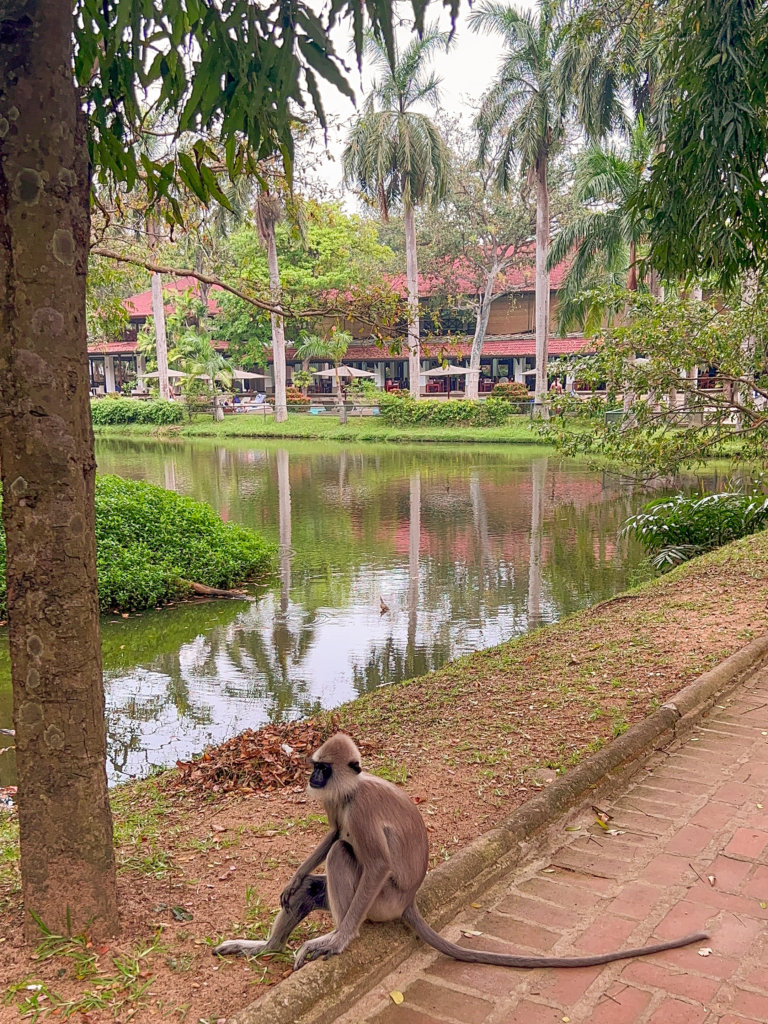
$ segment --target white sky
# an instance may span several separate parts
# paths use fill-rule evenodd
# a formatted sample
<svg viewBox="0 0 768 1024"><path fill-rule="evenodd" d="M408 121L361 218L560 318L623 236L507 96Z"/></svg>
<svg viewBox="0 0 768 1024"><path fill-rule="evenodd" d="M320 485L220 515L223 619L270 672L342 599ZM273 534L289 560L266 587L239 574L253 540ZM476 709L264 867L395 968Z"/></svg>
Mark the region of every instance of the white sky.
<svg viewBox="0 0 768 1024"><path fill-rule="evenodd" d="M481 36L469 30L467 23L469 8L466 0L462 0L453 46L448 53L435 56L432 65L440 78L441 110L461 118L468 126L475 113L479 99L494 78L499 66L502 50L501 38L493 36ZM351 102L334 88L326 84L321 89L327 116L335 123L328 136L328 159L322 160L313 176L337 194L341 189L340 157L351 119L355 116L356 109ZM358 110L368 81L365 66L361 77L354 66L349 79L358 96ZM509 5L521 9L533 9L538 6L536 0L510 0ZM345 49L346 41L343 32L335 43L339 52L346 57ZM450 17L444 11L439 20L439 26L447 30L450 26ZM402 30L398 37L406 42L410 34L407 30ZM433 14L443 11L442 4L436 1ZM346 205L355 206L354 197L346 195ZM406 13L407 5L402 5L402 12Z"/></svg>

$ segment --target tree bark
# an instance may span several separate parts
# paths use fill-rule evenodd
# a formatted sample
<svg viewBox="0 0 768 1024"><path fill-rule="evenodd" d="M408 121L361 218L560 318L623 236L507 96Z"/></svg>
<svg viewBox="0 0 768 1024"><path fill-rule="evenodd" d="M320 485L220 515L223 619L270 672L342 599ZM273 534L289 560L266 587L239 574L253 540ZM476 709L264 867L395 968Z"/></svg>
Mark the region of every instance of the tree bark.
<svg viewBox="0 0 768 1024"><path fill-rule="evenodd" d="M277 424L287 422L286 366L284 320L280 313L272 312L271 317L271 325L275 387L274 404L274 419ZM267 231L267 250L271 300L279 309L281 302L281 288L274 222L270 220Z"/></svg>
<svg viewBox="0 0 768 1024"><path fill-rule="evenodd" d="M16 745L22 886L27 938L40 937L33 913L55 933L113 934L117 929L115 865L106 774L106 740L96 577L93 434L90 421L85 309L85 280L89 239L89 173L84 121L72 75L73 6L70 0L4 0L0 7L0 447L7 556L8 615Z"/></svg>
<svg viewBox="0 0 768 1024"><path fill-rule="evenodd" d="M550 276L547 268L550 234L549 201L546 156L540 156L536 167L537 187L536 234L535 324L536 328L536 379L534 405L534 414L542 418L548 418L547 398L547 376L550 288Z"/></svg>
<svg viewBox="0 0 768 1024"><path fill-rule="evenodd" d="M485 286L478 313L470 356L469 371L466 378L466 398L470 400L477 400L479 396L479 381L481 357L493 298L493 287L500 268L495 262L487 274Z"/></svg>
<svg viewBox="0 0 768 1024"><path fill-rule="evenodd" d="M158 273L153 273L151 279L152 307L155 333L158 370L159 393L161 398L167 400L171 399L168 372L167 340L165 314L162 291L162 276Z"/></svg>
<svg viewBox="0 0 768 1024"><path fill-rule="evenodd" d="M404 203L404 219L409 318L407 339L409 371L409 387L410 395L417 400L420 396L420 329L416 232L414 207Z"/></svg>

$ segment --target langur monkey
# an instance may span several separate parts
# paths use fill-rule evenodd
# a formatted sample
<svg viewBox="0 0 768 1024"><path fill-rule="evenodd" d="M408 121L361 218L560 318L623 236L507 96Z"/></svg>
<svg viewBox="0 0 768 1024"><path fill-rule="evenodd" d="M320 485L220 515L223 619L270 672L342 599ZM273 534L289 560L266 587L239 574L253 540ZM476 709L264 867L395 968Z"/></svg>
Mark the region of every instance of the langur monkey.
<svg viewBox="0 0 768 1024"><path fill-rule="evenodd" d="M332 932L305 942L295 955L295 971L309 961L342 953L357 935L362 921L406 921L421 939L448 956L461 961L522 968L595 966L621 959L673 949L706 939L706 934L698 933L650 946L596 955L569 957L509 955L465 948L443 939L421 916L414 901L428 867L428 836L421 815L408 797L391 783L361 770L359 750L347 735L338 733L325 742L311 757L312 772L307 792L322 802L331 829L313 853L301 865L280 897L281 908L265 941L225 940L212 953L253 955L281 951L294 928L314 909L330 910L335 925ZM325 860L326 875L311 873Z"/></svg>

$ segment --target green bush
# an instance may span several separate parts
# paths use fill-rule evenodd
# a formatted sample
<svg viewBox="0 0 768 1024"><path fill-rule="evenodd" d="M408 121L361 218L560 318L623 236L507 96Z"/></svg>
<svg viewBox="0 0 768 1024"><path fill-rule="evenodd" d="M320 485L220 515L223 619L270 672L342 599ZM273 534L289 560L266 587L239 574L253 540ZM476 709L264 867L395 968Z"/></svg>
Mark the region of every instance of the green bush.
<svg viewBox="0 0 768 1024"><path fill-rule="evenodd" d="M138 610L174 600L188 592L186 580L224 589L264 575L272 568L272 549L258 533L235 524L224 523L211 507L153 485L125 480L112 476L101 476L97 478L95 502L99 600L101 610ZM0 529L0 619L6 616L5 537Z"/></svg>
<svg viewBox="0 0 768 1024"><path fill-rule="evenodd" d="M116 607L137 609L175 598L183 587L179 580L189 580L213 587L226 588L264 574L271 566L273 552L260 535L236 524L224 523L210 506L153 485L123 480L112 475L96 478L96 534L98 547L99 590L101 609ZM158 597L158 570L167 591ZM115 548L124 553L120 559L114 559Z"/></svg>
<svg viewBox="0 0 768 1024"><path fill-rule="evenodd" d="M504 383L496 383L491 392L491 397L517 403L530 402L533 397L524 383L517 381L511 381Z"/></svg>
<svg viewBox="0 0 768 1024"><path fill-rule="evenodd" d="M181 423L184 417L184 407L176 402L164 400L143 400L118 397L110 401L100 398L91 401L91 414L93 425L100 426L139 423L162 425Z"/></svg>
<svg viewBox="0 0 768 1024"><path fill-rule="evenodd" d="M763 493L720 492L698 497L688 497L681 494L649 503L642 512L630 517L623 526L622 534L633 534L653 557L652 564L657 568L669 568L704 552L718 547L728 542L764 529L768 526L768 500Z"/></svg>
<svg viewBox="0 0 768 1024"><path fill-rule="evenodd" d="M448 400L444 401L416 400L408 395L397 395L390 393L381 395L380 407L382 416L386 422L396 426L412 425L416 424L440 426L459 425L486 426L496 426L506 423L511 413L508 402L491 397L483 402L464 400Z"/></svg>
<svg viewBox="0 0 768 1024"><path fill-rule="evenodd" d="M349 384L347 388L348 395L352 398L363 397L373 399L378 399L383 393L376 381L370 378L354 378Z"/></svg>

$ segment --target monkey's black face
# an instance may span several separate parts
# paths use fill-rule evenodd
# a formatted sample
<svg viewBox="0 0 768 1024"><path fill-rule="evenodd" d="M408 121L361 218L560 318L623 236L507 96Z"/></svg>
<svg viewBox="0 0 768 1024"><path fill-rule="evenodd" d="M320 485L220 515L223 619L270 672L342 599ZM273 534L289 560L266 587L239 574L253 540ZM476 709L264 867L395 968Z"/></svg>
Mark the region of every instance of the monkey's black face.
<svg viewBox="0 0 768 1024"><path fill-rule="evenodd" d="M309 782L309 786L316 789L324 788L332 776L332 765L322 762L313 762L313 770Z"/></svg>

